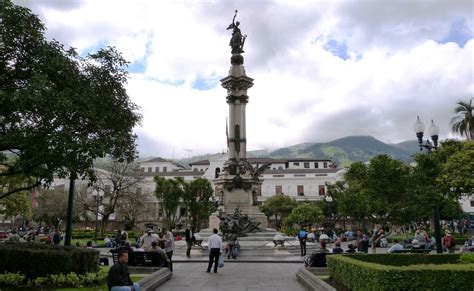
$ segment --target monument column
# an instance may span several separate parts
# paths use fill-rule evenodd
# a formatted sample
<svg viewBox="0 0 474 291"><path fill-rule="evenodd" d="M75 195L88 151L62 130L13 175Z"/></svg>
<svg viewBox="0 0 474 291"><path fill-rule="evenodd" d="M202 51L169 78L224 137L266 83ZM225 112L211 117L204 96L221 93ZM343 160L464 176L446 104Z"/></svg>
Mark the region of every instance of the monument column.
<svg viewBox="0 0 474 291"><path fill-rule="evenodd" d="M240 212L259 222L261 227L267 228L267 219L265 215L259 211L255 205L256 195L260 194L262 181L259 177L260 172L264 168L254 169L247 160L246 149L246 108L249 98L247 94L248 89L253 86L253 79L247 76L244 67L243 48L246 37L242 35L239 27L240 23L235 21L237 10L233 20L227 29L232 29L232 37L230 41L231 51L232 54L230 60L231 64L228 75L221 80L221 86L227 90L226 100L229 106L229 121L228 130L229 158L224 164L224 168L220 175L214 182L216 193L223 196L223 203L220 210L225 213L234 213L235 209L239 209ZM218 227L217 213L210 218L210 228Z"/></svg>

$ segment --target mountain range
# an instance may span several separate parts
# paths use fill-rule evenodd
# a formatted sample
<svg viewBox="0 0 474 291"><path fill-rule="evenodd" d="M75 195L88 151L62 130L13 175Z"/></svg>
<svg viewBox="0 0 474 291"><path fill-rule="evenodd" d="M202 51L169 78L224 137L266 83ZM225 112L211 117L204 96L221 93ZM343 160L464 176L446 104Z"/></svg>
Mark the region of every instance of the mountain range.
<svg viewBox="0 0 474 291"><path fill-rule="evenodd" d="M310 142L298 144L273 150L262 150L250 151L247 153L248 157L292 158L306 158L329 159L333 160L339 167L344 167L355 161L360 161L364 162L368 161L373 157L377 155L386 154L391 156L395 159L401 160L405 162L410 162L412 155L419 151L418 144L416 140L405 141L397 144L387 144L371 136L347 136L333 141L320 143ZM211 155L210 154L197 156L189 159L183 159L176 161L185 165L198 160L208 159Z"/></svg>

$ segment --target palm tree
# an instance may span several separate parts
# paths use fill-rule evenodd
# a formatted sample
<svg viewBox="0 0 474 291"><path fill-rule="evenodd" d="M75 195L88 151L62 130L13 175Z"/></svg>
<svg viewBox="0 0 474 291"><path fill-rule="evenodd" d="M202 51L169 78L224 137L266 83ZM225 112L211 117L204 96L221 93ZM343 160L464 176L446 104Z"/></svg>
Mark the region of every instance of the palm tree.
<svg viewBox="0 0 474 291"><path fill-rule="evenodd" d="M470 99L469 103L462 101L457 103L458 106L454 110L455 116L451 119L452 131L458 133L462 136L465 135L468 140L474 139L474 116L473 111L474 113L473 105L472 103L473 99Z"/></svg>

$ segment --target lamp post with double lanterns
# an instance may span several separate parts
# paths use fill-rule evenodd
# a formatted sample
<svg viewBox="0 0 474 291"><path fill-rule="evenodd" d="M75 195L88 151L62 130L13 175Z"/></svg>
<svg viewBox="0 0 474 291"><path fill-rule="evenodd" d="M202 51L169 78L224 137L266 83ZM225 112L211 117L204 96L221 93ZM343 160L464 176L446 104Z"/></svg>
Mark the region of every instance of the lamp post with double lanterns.
<svg viewBox="0 0 474 291"><path fill-rule="evenodd" d="M332 227L332 204L333 200L332 196L328 195L326 195L325 198L324 198L327 203L328 208L328 212L327 227L328 229L326 230L330 231Z"/></svg>
<svg viewBox="0 0 474 291"><path fill-rule="evenodd" d="M97 236L99 220L99 208L104 196L104 194L102 191L96 190L93 192L93 196L96 202L96 219L94 237L94 242L96 246L97 244Z"/></svg>
<svg viewBox="0 0 474 291"><path fill-rule="evenodd" d="M434 124L432 119L428 132L431 137L432 143L428 138L424 144L423 142L423 138L425 126L417 115L417 119L414 125L415 132L418 139L420 151L424 149L429 153L430 153L438 148L438 141L439 127ZM435 237L436 245L436 249L437 253L443 253L441 238L440 215L439 208L438 204L433 207L433 218Z"/></svg>

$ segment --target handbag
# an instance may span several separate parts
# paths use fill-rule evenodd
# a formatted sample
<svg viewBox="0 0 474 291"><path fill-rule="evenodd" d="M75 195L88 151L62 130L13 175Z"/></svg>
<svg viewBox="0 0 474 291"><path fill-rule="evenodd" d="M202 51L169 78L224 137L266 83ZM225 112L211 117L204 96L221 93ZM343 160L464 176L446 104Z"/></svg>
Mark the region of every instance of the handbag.
<svg viewBox="0 0 474 291"><path fill-rule="evenodd" d="M222 256L220 256L218 263L218 267L221 268L225 267L224 266L224 257Z"/></svg>

